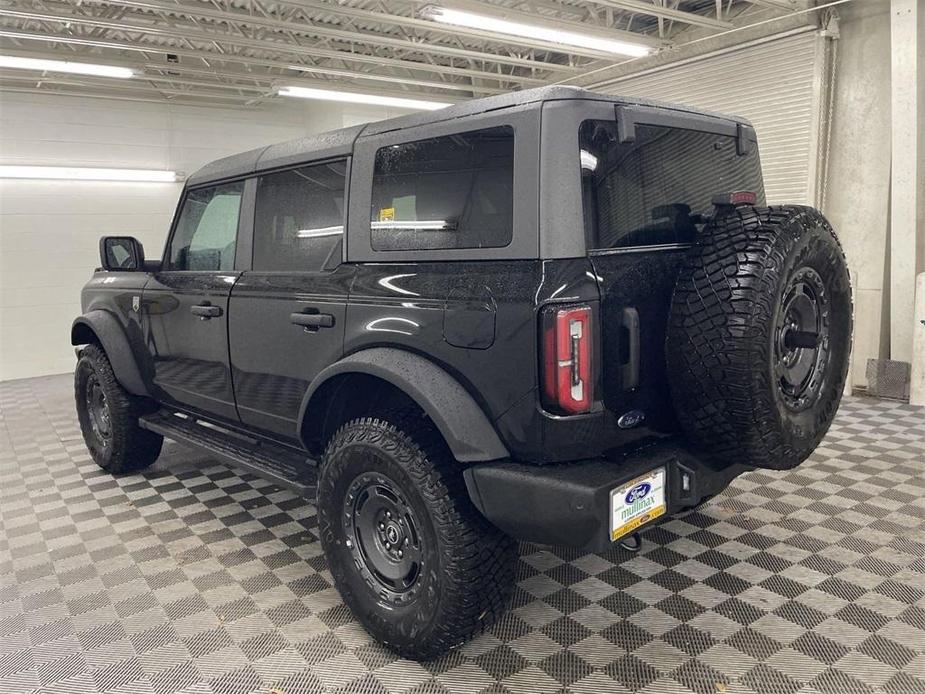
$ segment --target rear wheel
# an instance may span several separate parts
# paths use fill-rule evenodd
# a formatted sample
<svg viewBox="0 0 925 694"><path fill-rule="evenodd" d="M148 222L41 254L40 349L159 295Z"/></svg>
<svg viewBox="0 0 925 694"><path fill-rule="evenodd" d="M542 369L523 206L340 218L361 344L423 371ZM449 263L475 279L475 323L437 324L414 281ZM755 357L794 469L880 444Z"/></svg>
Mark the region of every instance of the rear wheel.
<svg viewBox="0 0 925 694"><path fill-rule="evenodd" d="M482 518L468 499L460 468L429 421L414 411L379 419L362 417L346 424L334 435L325 452L319 482L318 506L321 537L329 567L343 599L372 636L401 655L423 661L435 657L460 644L491 623L504 609L513 586L517 545Z"/></svg>
<svg viewBox="0 0 925 694"><path fill-rule="evenodd" d="M852 327L852 311L849 278L842 250L828 222L816 209L790 206L770 209L742 208L719 216L706 226L681 271L672 304L667 343L667 358L673 401L682 427L701 450L724 463L739 463L784 470L798 465L814 450L828 429L838 407L846 379Z"/></svg>
<svg viewBox="0 0 925 694"><path fill-rule="evenodd" d="M149 402L128 393L117 381L107 356L99 346L91 344L85 347L81 352L75 372L75 403L83 437L93 459L102 468L113 473L131 472L151 465L159 456L163 441L162 436L143 429L138 424L138 417L152 409Z"/></svg>

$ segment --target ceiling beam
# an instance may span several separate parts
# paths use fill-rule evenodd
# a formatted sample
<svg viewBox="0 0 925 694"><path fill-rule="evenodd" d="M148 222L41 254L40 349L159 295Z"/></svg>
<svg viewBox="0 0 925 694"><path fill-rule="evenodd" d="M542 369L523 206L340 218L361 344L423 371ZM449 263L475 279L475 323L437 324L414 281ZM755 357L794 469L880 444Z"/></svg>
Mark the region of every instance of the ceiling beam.
<svg viewBox="0 0 925 694"><path fill-rule="evenodd" d="M83 5L115 6L167 12L183 16L193 16L268 28L318 35L322 32L335 38L384 45L397 45L420 50L422 43L378 34L323 27L312 24L309 19L302 21L289 20L281 21L248 14L212 9L200 3L175 3L158 0L93 0ZM334 7L308 7L299 2L286 5L301 10L312 9L388 25L409 27L429 32L454 36L464 35L482 40L529 47L545 51L595 58L611 57L611 53L605 51L569 46L553 42L514 36L490 31L444 25L438 22L340 6ZM655 46L657 42L644 35L615 30L605 30L575 22L554 20L557 27L604 38L619 39ZM431 45L436 53L449 54L458 49L435 43ZM542 24L544 18L516 12L525 21ZM492 8L490 14L508 17L512 13Z"/></svg>
<svg viewBox="0 0 925 694"><path fill-rule="evenodd" d="M478 0L437 0L433 2L416 2L423 6L435 4L454 9L557 30L566 30L603 39L625 41L655 48L667 45L667 42L661 40L656 36L580 22L560 19L554 16L524 11L500 5L488 5ZM517 43L519 39L507 35L506 41ZM475 28L476 35L482 35L487 32ZM602 57L613 58L613 53L607 53ZM565 52L573 53L570 46ZM454 33L460 27L453 26ZM427 22L433 26L437 22Z"/></svg>
<svg viewBox="0 0 925 694"><path fill-rule="evenodd" d="M137 90L133 93L126 92L115 95L107 88L97 92L92 91L54 88L50 89L41 86L29 87L12 86L0 83L0 87L4 92L49 95L70 96L83 98L106 99L116 98L125 101L163 104L165 100L171 103L188 103L201 106L215 99L229 102L229 105L234 104L236 108L248 108L258 105L253 98L237 97L230 95L200 95L193 92L179 92L165 95L158 90L152 89ZM152 96L139 96L138 93L150 93Z"/></svg>
<svg viewBox="0 0 925 694"><path fill-rule="evenodd" d="M0 29L0 38L63 44L145 53L158 53L164 55L177 55L209 61L222 61L249 65L264 64L270 61L231 53L218 53L197 48L187 49L168 46L110 39L97 39L67 34L57 34L11 29ZM470 68L450 67L428 63L371 56L314 48L311 53L305 52L305 56L323 57L350 62L366 63L411 71L427 72L439 75L454 75L490 81L508 85L542 85L546 81L536 77L524 77Z"/></svg>
<svg viewBox="0 0 925 694"><path fill-rule="evenodd" d="M57 85L113 91L153 93L169 96L179 95L190 98L209 99L218 99L238 101L249 101L254 99L254 94L244 94L234 95L211 92L179 90L166 87L154 87L135 82L129 85L120 82L116 83L111 80L105 82L96 82L92 80L77 77L47 76L37 77L33 76L11 75L7 73L0 73L0 85L4 90L8 89L8 83L15 83L35 84L35 89L41 89L41 85Z"/></svg>
<svg viewBox="0 0 925 694"><path fill-rule="evenodd" d="M128 32L135 32L155 36L182 38L197 41L216 42L250 48L298 53L312 53L316 48L299 45L295 46L278 41L250 39L239 35L174 27L166 28L129 22L122 20L114 21L66 13L59 14L0 8L0 16L72 25L79 25ZM372 43L421 53L455 57L502 64L536 70L559 72L576 72L574 67L531 59L423 43L414 42L403 39L362 34L305 25L302 30L313 35L361 44ZM335 50L330 52L355 59L356 53ZM375 56L367 56L379 63L384 59Z"/></svg>
<svg viewBox="0 0 925 694"><path fill-rule="evenodd" d="M418 79L403 75L387 75L335 68L305 65L281 61L254 59L243 57L229 60L227 55L170 49L172 54L196 60L211 61L213 65L197 67L186 63L168 63L148 61L133 61L118 57L70 53L63 55L55 51L31 51L13 48L4 48L4 54L30 58L49 59L63 59L86 58L88 62L99 62L102 58L107 64L134 69L181 72L192 74L213 75L230 79L275 80L299 79L306 74L324 75L355 80L361 80L406 86L414 86L426 89L454 91L491 95L510 91L499 87L490 87L463 82L444 82ZM216 70L215 63L231 62L265 69L265 71L242 71ZM400 95L407 92L397 88L392 95ZM269 72L277 69L281 72Z"/></svg>
<svg viewBox="0 0 925 694"><path fill-rule="evenodd" d="M664 19L715 29L727 29L733 26L731 22L717 19L712 16L701 15L694 13L676 9L668 6L655 4L641 0L589 0L596 4L635 13L648 15Z"/></svg>
<svg viewBox="0 0 925 694"><path fill-rule="evenodd" d="M35 72L31 74L18 70L0 67L0 84L5 82L47 84L61 84L106 89L113 87L126 90L146 90L151 87L169 94L186 93L183 89L173 89L177 86L193 87L198 90L207 89L223 92L236 92L240 97L251 100L258 96L277 98L275 86L255 84L248 85L198 80L169 75L140 74L133 81L115 81L105 78L77 75L67 75L53 72L43 73ZM329 89L332 83L323 80L296 78L284 81L287 86ZM414 97L426 100L435 100L433 92L411 91L398 92L405 97ZM363 88L361 93L387 97L395 95L395 91ZM347 91L360 92L356 88ZM200 96L207 96L201 92L198 92ZM453 99L457 101L466 99Z"/></svg>
<svg viewBox="0 0 925 694"><path fill-rule="evenodd" d="M304 77L305 73L293 75L280 75L217 71L209 68L192 68L185 66L172 64L168 65L144 63L145 71L137 77L142 80L157 78L171 79L171 75L157 75L156 72L174 72L203 77L216 77L230 80L251 81L263 84L264 88L273 89L277 86L300 86L327 89L334 87L342 88L343 82ZM378 93L384 96L414 97L427 99L438 96L434 89L445 89L449 91L447 86L437 83L423 83L429 86L427 91L415 90L384 89L380 87L367 87L359 85L355 81L350 84L355 91L363 90L364 93ZM439 94L440 99L467 100L469 95L449 95ZM238 85L227 83L216 83L216 86L234 87ZM505 91L499 89L481 93L499 94ZM412 80L405 80L405 84L413 84ZM467 87L462 87L461 91L469 91Z"/></svg>
<svg viewBox="0 0 925 694"><path fill-rule="evenodd" d="M375 81L404 85L420 86L429 89L456 91L468 91L478 94L488 95L505 93L509 90L498 87L492 87L456 82L439 82L416 79L403 76L391 76L321 67L292 65L291 70L304 74L326 75L345 78Z"/></svg>
<svg viewBox="0 0 925 694"><path fill-rule="evenodd" d="M801 9L795 1L791 0L746 0L751 3L751 4L791 12L795 10Z"/></svg>
<svg viewBox="0 0 925 694"><path fill-rule="evenodd" d="M555 22L558 27L574 31L590 33L615 40L637 41L655 46L661 45L657 37L603 25L598 23L593 24L560 17L561 12L574 17L594 14L583 7L536 0L527 0L531 9L542 8L554 14L539 15L531 11L524 11L499 5L478 2L475 11L485 14L504 12L506 16L532 22L540 18ZM379 22L402 26L440 31L438 23L416 16L425 5L440 3L429 0L407 0L408 14L401 14L394 10L386 11L371 10L331 3L324 0L273 0L272 4L304 11L311 10L375 22ZM479 39L486 34L480 29L456 26L442 30L457 35L469 35ZM459 2L446 0L454 9L464 9ZM504 40L510 44L511 36L504 34ZM390 8L398 3L388 2Z"/></svg>
<svg viewBox="0 0 925 694"><path fill-rule="evenodd" d="M441 75L455 75L512 85L537 85L545 83L543 79L477 69L438 65L422 62L380 57L319 48L300 48L297 54L306 57L319 57L348 62L362 63ZM171 46L145 44L137 42L87 38L65 34L57 34L19 30L0 29L0 37L41 42L89 46L136 52L183 55L196 58L248 64L258 64L258 59L230 53L220 53L199 49L188 50ZM279 52L292 52L285 45L281 45Z"/></svg>

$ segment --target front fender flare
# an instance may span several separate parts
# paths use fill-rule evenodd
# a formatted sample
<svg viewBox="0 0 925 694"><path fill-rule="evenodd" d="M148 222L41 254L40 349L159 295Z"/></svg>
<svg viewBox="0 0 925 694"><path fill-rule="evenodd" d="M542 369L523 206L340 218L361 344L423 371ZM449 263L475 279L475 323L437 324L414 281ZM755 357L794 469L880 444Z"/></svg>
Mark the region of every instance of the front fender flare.
<svg viewBox="0 0 925 694"><path fill-rule="evenodd" d="M403 350L385 347L366 349L348 356L321 371L313 381L303 399L298 422L304 422L306 417L319 416L313 409L313 396L324 383L341 374L358 373L377 377L394 385L418 404L436 425L454 456L459 462L482 462L508 458L510 454L482 409L460 383L443 369L422 356Z"/></svg>
<svg viewBox="0 0 925 694"><path fill-rule="evenodd" d="M141 396L149 395L136 362L134 353L127 336L116 317L104 309L94 309L74 320L71 330L71 344L76 346L91 343L93 335L106 353L118 382L130 393Z"/></svg>

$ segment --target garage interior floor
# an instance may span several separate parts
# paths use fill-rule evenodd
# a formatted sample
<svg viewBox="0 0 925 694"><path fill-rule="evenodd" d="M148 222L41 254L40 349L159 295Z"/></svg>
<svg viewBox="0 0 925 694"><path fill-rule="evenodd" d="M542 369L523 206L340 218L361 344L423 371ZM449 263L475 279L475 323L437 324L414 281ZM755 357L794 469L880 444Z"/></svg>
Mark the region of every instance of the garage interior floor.
<svg viewBox="0 0 925 694"><path fill-rule="evenodd" d="M636 555L617 550L602 556L523 545L512 610L492 630L441 660L420 664L400 659L368 639L333 589L317 539L314 507L289 493L171 443L149 471L115 478L98 469L86 453L74 416L70 375L0 383L0 694L106 692L144 693L349 692L493 693L588 692L807 693L925 692L925 410L893 402L856 398L846 400L827 439L809 461L793 472L751 472L700 510L644 533L644 549Z"/></svg>

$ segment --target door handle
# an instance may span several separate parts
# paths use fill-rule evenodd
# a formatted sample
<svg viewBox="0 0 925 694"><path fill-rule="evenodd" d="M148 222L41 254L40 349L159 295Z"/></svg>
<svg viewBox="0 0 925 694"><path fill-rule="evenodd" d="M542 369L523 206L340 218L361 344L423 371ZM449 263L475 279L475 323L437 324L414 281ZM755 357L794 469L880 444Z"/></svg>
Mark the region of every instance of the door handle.
<svg viewBox="0 0 925 694"><path fill-rule="evenodd" d="M207 320L214 317L218 317L222 315L222 309L218 306L214 306L209 304L191 305L190 310L193 315L200 317L201 320Z"/></svg>
<svg viewBox="0 0 925 694"><path fill-rule="evenodd" d="M334 326L334 317L332 314L320 313L292 313L290 316L291 323L302 327L310 331L316 331L321 328L329 328Z"/></svg>

